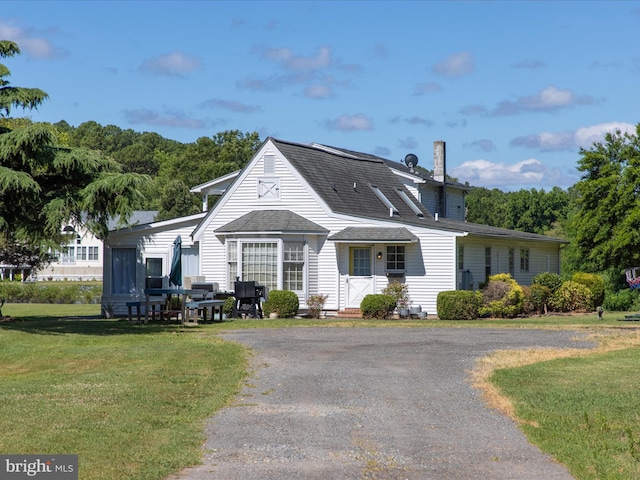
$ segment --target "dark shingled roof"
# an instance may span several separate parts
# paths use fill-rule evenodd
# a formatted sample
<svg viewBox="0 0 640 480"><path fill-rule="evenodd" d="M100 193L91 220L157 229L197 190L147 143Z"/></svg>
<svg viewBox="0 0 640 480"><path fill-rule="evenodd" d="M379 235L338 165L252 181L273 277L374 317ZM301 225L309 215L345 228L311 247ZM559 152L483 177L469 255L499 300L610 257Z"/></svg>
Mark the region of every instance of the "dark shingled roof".
<svg viewBox="0 0 640 480"><path fill-rule="evenodd" d="M410 243L419 241L418 237L413 234L407 229L403 227L393 228L369 227L348 227L329 237L328 240L346 242L353 241L386 242L391 242Z"/></svg>
<svg viewBox="0 0 640 480"><path fill-rule="evenodd" d="M368 218L425 226L425 220L417 216L395 191L396 188L406 190L403 184L391 172L382 159L371 156L354 157L356 155L341 153L332 153L319 147L291 143L272 139L275 145L329 207L334 212ZM376 195L369 185L376 185L398 211L398 215L390 216L389 209ZM425 217L431 216L424 206L415 200L416 205Z"/></svg>
<svg viewBox="0 0 640 480"><path fill-rule="evenodd" d="M266 210L262 211L252 211L238 218L215 230L215 233L231 233L272 232L305 233L328 234L328 230L290 211L284 210Z"/></svg>
<svg viewBox="0 0 640 480"><path fill-rule="evenodd" d="M541 235L441 218L436 221L428 210L416 199L414 203L424 217L418 216L399 196L396 189L407 190L398 177L392 173L389 164L394 163L376 156L317 144L307 145L268 138L279 150L328 206L335 213L375 220L381 220L410 225L498 238L509 238L560 243L567 243L566 241ZM390 216L389 208L378 198L369 185L375 185L396 208L397 214ZM396 164L394 168L401 168L402 164Z"/></svg>

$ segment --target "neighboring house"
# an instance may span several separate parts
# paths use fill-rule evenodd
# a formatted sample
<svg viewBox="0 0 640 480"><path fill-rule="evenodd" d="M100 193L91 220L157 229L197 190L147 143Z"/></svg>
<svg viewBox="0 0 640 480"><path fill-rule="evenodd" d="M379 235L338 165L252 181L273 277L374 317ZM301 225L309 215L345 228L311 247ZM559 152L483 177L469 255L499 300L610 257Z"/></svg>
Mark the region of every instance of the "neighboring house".
<svg viewBox="0 0 640 480"><path fill-rule="evenodd" d="M53 262L47 267L37 272L36 280L103 280L103 242L85 228L74 224L70 224L63 227L63 232L69 236L69 241L57 256L57 261ZM153 221L158 211L135 211L129 219L128 224L133 225L149 223ZM118 223L116 219L109 221L109 228L114 229Z"/></svg>
<svg viewBox="0 0 640 480"><path fill-rule="evenodd" d="M173 240L180 235L188 256L186 276L196 275L232 291L234 279L254 280L270 289L290 289L299 295L301 311L306 309L309 295L321 293L329 296L324 309L334 313L358 307L366 294L381 292L391 280L406 282L413 303L434 314L439 291L465 288L474 289L490 275L508 271L520 284L529 284L534 275L546 271L559 273L561 240L549 237L464 222L464 196L471 187L445 180L444 142L435 142L434 178L414 170L415 158L407 156L408 166L371 155L315 144L305 145L268 138L244 170L196 187L201 195L223 193L211 210L202 214L111 232L104 253L104 299L121 312L126 301L141 297L147 277L157 275L168 276Z"/></svg>

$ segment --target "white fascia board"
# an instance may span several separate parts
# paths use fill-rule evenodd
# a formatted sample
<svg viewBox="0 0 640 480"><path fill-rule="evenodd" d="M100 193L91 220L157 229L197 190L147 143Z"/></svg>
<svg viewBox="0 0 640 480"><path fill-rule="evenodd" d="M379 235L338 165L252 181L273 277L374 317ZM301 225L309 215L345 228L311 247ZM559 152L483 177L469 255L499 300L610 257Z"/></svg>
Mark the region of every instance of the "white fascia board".
<svg viewBox="0 0 640 480"><path fill-rule="evenodd" d="M224 192L237 176L240 174L241 170L238 170L214 179L202 184L196 186L190 189L190 193L201 193L218 194L215 192Z"/></svg>

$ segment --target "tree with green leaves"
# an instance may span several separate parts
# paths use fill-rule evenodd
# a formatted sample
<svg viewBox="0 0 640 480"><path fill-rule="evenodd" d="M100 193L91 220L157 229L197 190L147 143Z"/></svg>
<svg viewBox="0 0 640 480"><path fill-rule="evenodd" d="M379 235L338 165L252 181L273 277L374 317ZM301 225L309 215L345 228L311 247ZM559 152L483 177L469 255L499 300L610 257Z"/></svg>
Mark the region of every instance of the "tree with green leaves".
<svg viewBox="0 0 640 480"><path fill-rule="evenodd" d="M628 267L640 265L640 125L638 123L635 134L618 131L606 134L603 142L597 142L589 149L580 149L581 158L578 163L578 171L582 172L581 178L574 187L577 195L569 229L576 258L581 259L583 271L595 273L608 273L621 285L624 278L623 270Z"/></svg>
<svg viewBox="0 0 640 480"><path fill-rule="evenodd" d="M0 128L0 230L4 236L1 262L9 263L12 251L28 247L39 253L59 247L62 240L62 226L68 222L84 226L101 239L108 237L108 220L116 216L124 222L142 200L140 190L148 180L146 176L130 173L123 173L120 164L96 151L64 147L57 143L55 130L51 125L27 122L11 122L10 115L13 108L34 109L41 105L49 96L38 88L13 87L9 82L10 70L0 63L0 119L6 120ZM0 58L8 58L21 53L18 44L4 40L0 42Z"/></svg>

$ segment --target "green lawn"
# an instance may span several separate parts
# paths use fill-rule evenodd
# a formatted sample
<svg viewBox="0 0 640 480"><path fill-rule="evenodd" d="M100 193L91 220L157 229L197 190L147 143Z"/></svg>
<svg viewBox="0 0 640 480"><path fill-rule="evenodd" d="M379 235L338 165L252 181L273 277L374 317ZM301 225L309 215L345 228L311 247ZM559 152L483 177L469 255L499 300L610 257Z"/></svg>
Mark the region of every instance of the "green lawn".
<svg viewBox="0 0 640 480"><path fill-rule="evenodd" d="M573 476L578 479L640 479L640 373L638 369L640 361L640 349L636 347L583 357L558 359L515 368L502 369L495 372L490 380L514 403L515 413L529 439L569 468Z"/></svg>
<svg viewBox="0 0 640 480"><path fill-rule="evenodd" d="M99 305L55 305L5 304L2 314L14 317L16 321L0 323L0 405L0 453L78 453L81 479L161 479L201 459L205 420L234 397L247 373L247 352L239 345L222 341L216 334L224 329L323 326L328 328L387 327L434 327L567 328L604 332L616 330L633 331L640 323L619 321L625 314L608 312L602 322L595 315L535 317L526 319L444 322L435 320L287 319L238 320L188 327L172 324L131 325L125 320L99 320ZM638 347L494 371L492 381L516 403L516 414L529 438L569 467L576 479L640 478L640 395L638 391Z"/></svg>
<svg viewBox="0 0 640 480"><path fill-rule="evenodd" d="M240 345L223 341L201 329L182 329L175 325L129 325L127 321L113 321L90 319L56 319L56 313L62 310L68 313L64 306L47 306L41 309L42 319L30 319L0 324L0 402L2 409L0 420L0 452L17 454L72 453L79 455L79 479L161 479L185 466L199 463L204 436L204 421L226 403L237 391L246 373L245 353ZM31 313L35 314L39 307L31 305ZM11 306L2 312L6 315L13 310Z"/></svg>

